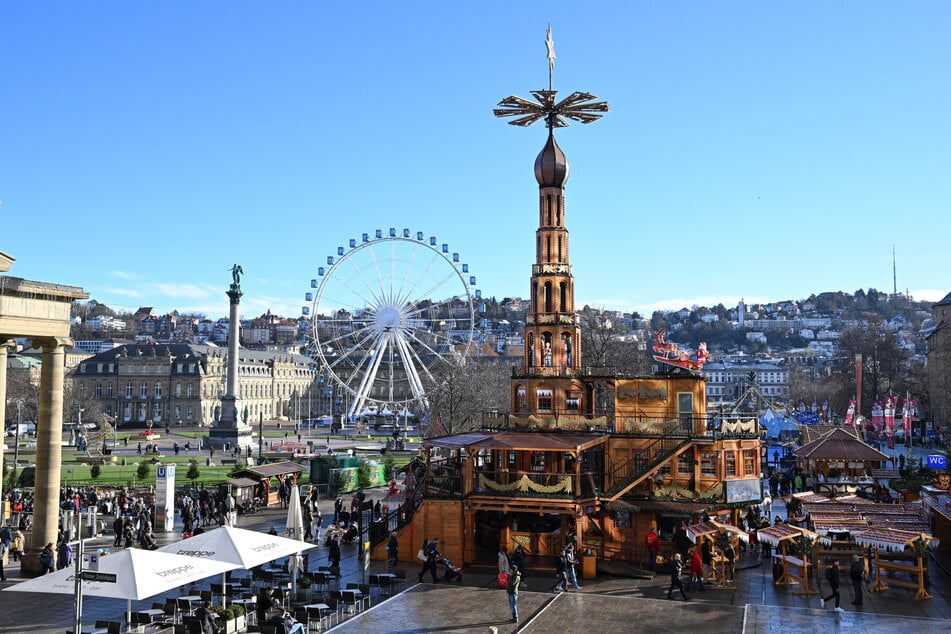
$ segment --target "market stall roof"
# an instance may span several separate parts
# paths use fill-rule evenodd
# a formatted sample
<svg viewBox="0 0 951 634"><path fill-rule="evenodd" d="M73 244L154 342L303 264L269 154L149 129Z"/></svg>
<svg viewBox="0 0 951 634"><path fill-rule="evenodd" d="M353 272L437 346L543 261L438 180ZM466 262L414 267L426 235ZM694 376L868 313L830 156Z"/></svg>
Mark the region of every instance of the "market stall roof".
<svg viewBox="0 0 951 634"><path fill-rule="evenodd" d="M516 450L559 451L580 451L607 441L607 436L600 434L552 433L532 432L475 432L425 440L423 444L436 447Z"/></svg>
<svg viewBox="0 0 951 634"><path fill-rule="evenodd" d="M934 512L939 514L947 520L951 521L951 495L945 494L940 494L942 495L923 497L921 502L928 507Z"/></svg>
<svg viewBox="0 0 951 634"><path fill-rule="evenodd" d="M777 548L781 542L795 540L800 534L817 540L821 537L816 533L807 529L787 524L777 524L757 531L757 538L761 541Z"/></svg>
<svg viewBox="0 0 951 634"><path fill-rule="evenodd" d="M229 479L226 483L238 488L245 487L251 487L259 485L259 481L251 478L240 478Z"/></svg>
<svg viewBox="0 0 951 634"><path fill-rule="evenodd" d="M801 433L802 443L804 445L819 439L819 438L836 430L842 430L860 440L860 433L857 427L853 426L815 425L800 425L799 428Z"/></svg>
<svg viewBox="0 0 951 634"><path fill-rule="evenodd" d="M720 531L719 527L712 522L703 522L686 527L686 531L689 538L696 544L700 538Z"/></svg>
<svg viewBox="0 0 951 634"><path fill-rule="evenodd" d="M515 432L502 432L473 444L473 446L483 448L517 450L544 450L567 451L580 451L607 441L608 437L601 434L545 433Z"/></svg>
<svg viewBox="0 0 951 634"><path fill-rule="evenodd" d="M825 520L813 519L812 525L816 533L820 535L825 536L831 533L847 533L854 534L868 530L869 526L867 521L854 518Z"/></svg>
<svg viewBox="0 0 951 634"><path fill-rule="evenodd" d="M304 470L303 466L293 462L287 461L272 463L251 467L247 467L233 473L234 478L247 477L259 479L302 472Z"/></svg>
<svg viewBox="0 0 951 634"><path fill-rule="evenodd" d="M421 442L422 446L452 448L462 448L495 435L497 432L471 432L427 439Z"/></svg>
<svg viewBox="0 0 951 634"><path fill-rule="evenodd" d="M805 504L825 503L830 501L829 497L811 492L799 492L801 493L796 493L791 496L800 500Z"/></svg>
<svg viewBox="0 0 951 634"><path fill-rule="evenodd" d="M936 548L939 544L939 540L927 534L914 532L883 528L873 528L855 535L855 542L863 546L868 546L887 551L901 551L919 538L927 540L929 548Z"/></svg>
<svg viewBox="0 0 951 634"><path fill-rule="evenodd" d="M860 440L850 433L842 428L837 428L823 436L809 443L805 444L794 452L797 457L812 460L839 460L854 461L877 460L881 461L889 460L889 456Z"/></svg>

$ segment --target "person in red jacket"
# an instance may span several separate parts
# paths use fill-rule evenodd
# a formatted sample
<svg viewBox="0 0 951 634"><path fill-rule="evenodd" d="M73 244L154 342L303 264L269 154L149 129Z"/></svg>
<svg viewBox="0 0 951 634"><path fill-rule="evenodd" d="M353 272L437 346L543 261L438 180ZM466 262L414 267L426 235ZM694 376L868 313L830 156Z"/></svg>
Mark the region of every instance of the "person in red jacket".
<svg viewBox="0 0 951 634"><path fill-rule="evenodd" d="M645 542L649 557L649 565L650 569L656 571L657 558L660 551L660 543L659 538L653 526L651 527L645 539Z"/></svg>
<svg viewBox="0 0 951 634"><path fill-rule="evenodd" d="M695 547L691 548L690 571L690 578L687 584L688 591L695 585L701 591L705 591L703 580L704 573L702 557L699 549Z"/></svg>

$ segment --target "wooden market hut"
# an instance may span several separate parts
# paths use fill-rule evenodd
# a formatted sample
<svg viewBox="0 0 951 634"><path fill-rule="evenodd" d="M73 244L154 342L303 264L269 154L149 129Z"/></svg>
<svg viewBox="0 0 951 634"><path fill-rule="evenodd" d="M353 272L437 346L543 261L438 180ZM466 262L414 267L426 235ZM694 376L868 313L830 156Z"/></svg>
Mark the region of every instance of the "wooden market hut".
<svg viewBox="0 0 951 634"><path fill-rule="evenodd" d="M304 468L299 464L288 461L273 463L244 468L231 474L234 479L252 479L258 484L253 489L254 496L259 497L266 506L280 502L278 488L273 482L274 478L282 479L289 476L296 482Z"/></svg>
<svg viewBox="0 0 951 634"><path fill-rule="evenodd" d="M811 559L811 553L804 554L792 552L792 546L801 536L810 540L814 546L821 542L828 542L827 538L820 536L814 532L807 529L789 524L780 523L757 531L758 540L771 546L777 551L773 556L773 562L775 566L781 566L782 572L775 578L774 585L802 585L793 593L799 595L805 595L818 594L810 585L810 576L809 567L813 565Z"/></svg>
<svg viewBox="0 0 951 634"><path fill-rule="evenodd" d="M849 486L859 484L859 478L864 476L873 469L877 469L890 457L864 442L845 428L838 427L795 450L798 465L805 472L817 476L821 472L828 483L830 473L835 468L841 475L840 481L831 484L844 487L846 491Z"/></svg>
<svg viewBox="0 0 951 634"><path fill-rule="evenodd" d="M925 590L925 579L927 572L927 553L916 547L916 542L924 544L924 550L938 547L938 540L928 534L880 528L872 528L855 536L856 543L873 549L873 556L875 576L871 592L880 592L890 588L889 584L916 589L915 600L932 599L932 595ZM911 582L889 576L887 584L882 576L882 572L902 572L911 574L916 580Z"/></svg>

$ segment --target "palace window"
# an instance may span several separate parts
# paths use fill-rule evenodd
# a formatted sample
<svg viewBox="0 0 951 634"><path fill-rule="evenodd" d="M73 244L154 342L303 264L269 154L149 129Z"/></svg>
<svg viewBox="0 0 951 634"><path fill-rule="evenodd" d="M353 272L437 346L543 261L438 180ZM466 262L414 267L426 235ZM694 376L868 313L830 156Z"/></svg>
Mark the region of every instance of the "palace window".
<svg viewBox="0 0 951 634"><path fill-rule="evenodd" d="M107 386L107 397L111 398L113 395L113 384L110 382Z"/></svg>
<svg viewBox="0 0 951 634"><path fill-rule="evenodd" d="M192 383L191 382L187 384L186 396L189 398L193 398L194 387Z"/></svg>
<svg viewBox="0 0 951 634"><path fill-rule="evenodd" d="M154 391L154 397L157 398L161 398L162 394L162 388L161 383L162 382L156 381Z"/></svg>
<svg viewBox="0 0 951 634"><path fill-rule="evenodd" d="M186 419L191 420L193 417L193 412L192 405L191 407L190 405L186 407Z"/></svg>
<svg viewBox="0 0 951 634"><path fill-rule="evenodd" d="M142 381L140 384L140 388L139 393L141 398L147 398L148 394L148 387L146 382ZM139 420L142 420L145 416L140 414Z"/></svg>
<svg viewBox="0 0 951 634"><path fill-rule="evenodd" d="M126 385L125 392L126 399L127 398L131 398L133 393L133 387L131 381L128 381Z"/></svg>
<svg viewBox="0 0 951 634"><path fill-rule="evenodd" d="M95 389L95 394L97 398L103 397L102 396L102 385L101 383L97 383Z"/></svg>

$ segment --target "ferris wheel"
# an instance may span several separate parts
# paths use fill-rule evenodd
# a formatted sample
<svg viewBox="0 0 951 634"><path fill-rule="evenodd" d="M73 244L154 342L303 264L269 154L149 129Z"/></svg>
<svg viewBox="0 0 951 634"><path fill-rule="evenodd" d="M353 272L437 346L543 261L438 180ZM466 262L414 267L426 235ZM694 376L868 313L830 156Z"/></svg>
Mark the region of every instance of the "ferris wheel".
<svg viewBox="0 0 951 634"><path fill-rule="evenodd" d="M469 274L469 268L448 245L422 233L390 228L388 232L379 229L373 234L363 233L361 239L350 239L348 247L338 247L336 256L327 256L326 266L319 266L305 298L309 305L303 307L303 316L309 316L310 352L332 384L350 419L360 415L375 414L405 416L426 411L426 391L438 383L446 370L469 352L474 343L476 312L475 303L482 298L474 276Z"/></svg>

